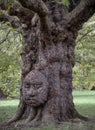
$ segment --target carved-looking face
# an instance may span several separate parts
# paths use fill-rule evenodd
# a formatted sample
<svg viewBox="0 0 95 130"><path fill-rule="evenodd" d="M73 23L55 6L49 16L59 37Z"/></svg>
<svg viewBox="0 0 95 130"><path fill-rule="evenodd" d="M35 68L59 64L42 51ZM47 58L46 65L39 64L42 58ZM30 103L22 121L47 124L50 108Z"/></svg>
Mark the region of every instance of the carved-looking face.
<svg viewBox="0 0 95 130"><path fill-rule="evenodd" d="M22 90L23 94L23 98L26 103L27 104L34 107L37 107L45 103L47 99L48 93L48 83L44 75L38 71L36 70L31 71L30 74L29 72L25 78L23 88L23 92Z"/></svg>

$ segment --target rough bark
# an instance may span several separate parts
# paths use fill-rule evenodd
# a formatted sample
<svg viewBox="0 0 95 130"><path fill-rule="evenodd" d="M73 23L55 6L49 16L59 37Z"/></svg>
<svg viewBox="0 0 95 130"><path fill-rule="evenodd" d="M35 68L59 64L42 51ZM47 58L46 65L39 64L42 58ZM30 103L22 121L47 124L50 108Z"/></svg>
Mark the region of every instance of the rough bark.
<svg viewBox="0 0 95 130"><path fill-rule="evenodd" d="M75 118L80 118L86 120L88 119L79 114L76 110L73 102L72 91L72 69L75 63L74 54L75 45L76 45L75 41L77 37L77 33L82 26L84 22L88 20L89 17L91 17L95 10L95 0L82 0L75 9L71 13L67 7L63 5L50 0L44 0L44 2L41 0L36 0L36 5L34 0L19 0L22 6L21 10L13 9L13 14L12 13L12 8L10 13L11 15L17 15L19 19L22 23L28 25L20 28L22 35L22 51L21 55L23 63L22 68L22 84L20 93L21 93L20 103L16 114L13 118L8 121L9 124L20 119L24 114L26 119L26 125L31 126L36 126L42 123L48 123L52 121L56 122L60 122L68 120ZM25 14L26 17L22 17L19 15L22 9L32 13L33 15L29 15ZM20 127L20 124L16 125ZM28 18L27 16L32 16Z"/></svg>

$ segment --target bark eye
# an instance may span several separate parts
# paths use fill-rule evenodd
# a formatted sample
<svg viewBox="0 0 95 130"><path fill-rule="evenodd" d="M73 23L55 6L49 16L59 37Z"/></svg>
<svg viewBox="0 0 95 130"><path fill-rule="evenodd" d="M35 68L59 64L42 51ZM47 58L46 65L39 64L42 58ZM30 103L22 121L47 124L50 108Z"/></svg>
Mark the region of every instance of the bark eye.
<svg viewBox="0 0 95 130"><path fill-rule="evenodd" d="M42 87L42 83L40 84L35 84L33 85L35 89L38 89Z"/></svg>
<svg viewBox="0 0 95 130"><path fill-rule="evenodd" d="M31 85L27 84L26 83L25 88L30 88L30 86Z"/></svg>
<svg viewBox="0 0 95 130"><path fill-rule="evenodd" d="M38 89L42 87L42 84L37 84L36 88L37 86L37 90Z"/></svg>

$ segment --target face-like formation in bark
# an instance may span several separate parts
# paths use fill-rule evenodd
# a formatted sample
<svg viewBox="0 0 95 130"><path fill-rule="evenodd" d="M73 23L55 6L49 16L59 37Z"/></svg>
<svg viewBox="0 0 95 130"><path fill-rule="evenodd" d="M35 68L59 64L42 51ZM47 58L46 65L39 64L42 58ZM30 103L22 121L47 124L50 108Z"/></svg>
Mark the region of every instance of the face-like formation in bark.
<svg viewBox="0 0 95 130"><path fill-rule="evenodd" d="M23 96L24 100L26 103L27 104L34 107L37 107L45 103L47 99L48 91L48 83L44 75L38 71L36 70L31 71L30 74L29 72L25 78L24 82L23 91Z"/></svg>

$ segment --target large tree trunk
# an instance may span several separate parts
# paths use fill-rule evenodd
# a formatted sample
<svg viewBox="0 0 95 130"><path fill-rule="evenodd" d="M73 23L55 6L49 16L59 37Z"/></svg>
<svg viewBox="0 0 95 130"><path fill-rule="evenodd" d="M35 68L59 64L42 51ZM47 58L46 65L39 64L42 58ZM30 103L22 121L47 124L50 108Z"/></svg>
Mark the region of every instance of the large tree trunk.
<svg viewBox="0 0 95 130"><path fill-rule="evenodd" d="M19 0L24 7L29 7L32 11L32 8L34 12L32 20L25 18L27 26L26 28L22 28L22 40L23 38L22 47L22 51L21 55L23 64L22 67L22 83L21 88L20 103L16 114L13 118L8 121L9 124L20 119L23 115L26 119L28 126L34 126L38 125L42 123L48 123L52 121L57 122L66 121L75 118L87 119L79 114L76 110L73 102L72 91L72 68L74 67L75 61L74 56L75 42L77 35L78 30L82 27L82 25L94 12L94 6L92 9L91 7L95 2L91 1L92 2L90 6L88 6L89 3L84 0L79 5L75 10L69 13L67 7L52 1L44 0L45 4L42 1L38 0L39 3L37 8L34 3L30 3L29 5L28 1ZM49 13L47 13L47 8L49 9ZM84 14L84 19L83 17Z"/></svg>
<svg viewBox="0 0 95 130"><path fill-rule="evenodd" d="M73 102L72 91L72 69L74 65L74 56L75 42L77 34L76 30L75 32L68 30L67 26L64 19L63 20L64 13L68 12L67 8L64 6L53 3L51 6L48 3L47 5L50 9L50 14L49 14L51 18L56 25L57 26L52 28L51 34L47 33L42 30L44 29L39 26L39 20L37 22L38 17L37 15L35 16L36 22L32 27L30 25L27 29L23 29L22 34L23 41L22 50L22 59L23 63L22 70L22 81L21 94L20 109L18 109L16 116L12 118L9 122L20 119L21 115L26 114L27 122L29 122L29 124L27 125L33 126L37 125L40 123L49 123L50 121L54 121L59 122L69 120L73 118L83 117L78 114L76 110ZM43 83L41 87L36 89L37 93L37 96L34 91L33 86L31 86L32 82L35 82L35 86L36 85L38 85L37 82L41 82ZM27 88L27 83L29 84L28 89ZM33 103L33 98L35 99ZM35 81L35 77L37 80Z"/></svg>

